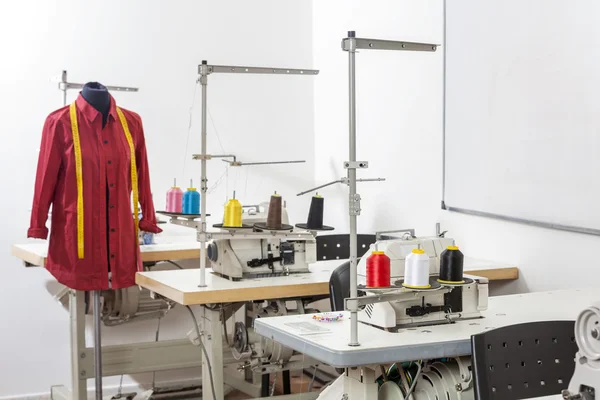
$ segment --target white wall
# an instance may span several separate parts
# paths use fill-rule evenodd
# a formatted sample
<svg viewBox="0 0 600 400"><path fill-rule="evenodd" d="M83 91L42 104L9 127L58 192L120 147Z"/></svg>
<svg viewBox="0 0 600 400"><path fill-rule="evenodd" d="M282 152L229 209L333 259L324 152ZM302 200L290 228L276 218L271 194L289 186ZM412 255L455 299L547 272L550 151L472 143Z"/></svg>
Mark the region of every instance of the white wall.
<svg viewBox="0 0 600 400"><path fill-rule="evenodd" d="M200 89L196 92L189 146L186 153L189 115L199 63L206 58L210 63L312 68L312 12L310 2L269 0L253 1L122 1L82 2L73 0L2 2L0 6L0 80L3 150L0 183L6 194L1 213L4 228L0 232L0 243L5 250L0 256L3 269L0 306L4 329L0 330L0 397L48 391L51 385L70 382L68 316L47 294L45 285L50 276L44 269L35 268L25 269L8 251L12 244L25 242L41 129L46 115L62 105L61 94L49 78L65 68L71 81L81 82L96 80L105 84L136 86L141 90L136 94L114 94L122 106L139 112L144 121L156 207L163 208L164 194L176 176L182 185L192 176L199 183L199 164L190 160L190 155L200 151ZM308 199L295 199L296 189L314 185L313 138L313 86L311 77L231 76L216 75L209 78L209 107L223 147L218 144L213 126L209 119L209 150L215 152L233 152L246 161L306 159L307 164L282 167L249 167L231 171L209 199L208 210L219 219L226 194L237 188L238 197L245 203L264 201L275 189L287 198L292 221L304 220ZM155 321L105 330L105 343L125 342L133 339L154 340ZM176 311L163 322L162 338L182 337L192 324ZM225 170L221 161L209 162L209 185L213 185ZM158 381L175 374L158 373ZM77 94L73 91L68 100L72 102ZM107 384L115 383L117 379L106 379ZM149 381L149 374L137 380Z"/></svg>
<svg viewBox="0 0 600 400"><path fill-rule="evenodd" d="M416 228L419 235L434 234L440 200L441 178L442 72L443 55L441 51L434 53L376 51L362 50L356 54L357 110L357 159L370 161L370 169L358 171L358 177L385 177L387 181L379 183L359 183L358 190L363 199L362 204L363 211L358 221L359 231L364 233L397 228ZM315 134L316 178L318 183L330 181L346 175L341 163L348 159L348 54L340 49L340 43L349 30L355 30L358 37L438 43L442 43L443 33L442 21L443 13L440 0L412 1L377 0L373 1L315 1L313 10L314 20L314 63L322 70L321 77L315 84ZM339 185L321 190L326 199L326 223L335 226L339 232L348 232L347 199L348 188Z"/></svg>
<svg viewBox="0 0 600 400"><path fill-rule="evenodd" d="M359 177L387 177L387 182L359 184L359 192L363 198L363 211L358 221L360 232L388 229L414 227L419 235L434 234L434 223L439 221L467 254L474 257L512 263L519 267L520 279L495 286L493 294L548 290L571 287L597 287L600 283L596 250L600 245L600 238L591 236L548 230L488 219L451 213L440 210L442 175L442 90L443 53L440 48L432 57L411 53L362 51L357 54L357 76L358 160L370 160L370 169L359 172ZM443 43L443 0L415 1L338 1L314 3L314 64L323 70L321 79L315 83L315 146L317 183L345 176L341 162L348 159L348 119L347 54L340 49L340 42L348 30L356 30L359 37ZM347 232L347 187L339 186L322 190L327 199L326 222L337 227L338 231ZM600 193L589 192L589 196L598 197Z"/></svg>

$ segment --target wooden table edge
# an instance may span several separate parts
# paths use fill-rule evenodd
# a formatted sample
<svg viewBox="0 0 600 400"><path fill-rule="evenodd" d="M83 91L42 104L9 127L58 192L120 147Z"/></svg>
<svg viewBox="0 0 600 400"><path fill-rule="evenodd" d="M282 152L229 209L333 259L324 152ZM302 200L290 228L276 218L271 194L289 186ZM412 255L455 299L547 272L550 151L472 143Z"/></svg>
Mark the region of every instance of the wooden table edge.
<svg viewBox="0 0 600 400"><path fill-rule="evenodd" d="M491 281L510 280L517 280L519 277L519 269L516 267L500 267L500 268L477 270L464 271L465 274L473 275L478 276L484 277Z"/></svg>
<svg viewBox="0 0 600 400"><path fill-rule="evenodd" d="M243 288L231 288L212 291L204 291L185 293L165 284L138 273L136 276L136 284L158 294L166 297L182 305L190 305L237 302L258 300L329 295L329 282L319 282L295 284L265 287Z"/></svg>

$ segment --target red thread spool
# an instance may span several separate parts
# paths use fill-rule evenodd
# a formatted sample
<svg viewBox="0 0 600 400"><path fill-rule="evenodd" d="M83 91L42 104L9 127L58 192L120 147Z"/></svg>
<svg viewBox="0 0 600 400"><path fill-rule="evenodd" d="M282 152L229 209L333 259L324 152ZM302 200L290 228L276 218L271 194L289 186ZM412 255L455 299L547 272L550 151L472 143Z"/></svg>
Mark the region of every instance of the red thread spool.
<svg viewBox="0 0 600 400"><path fill-rule="evenodd" d="M384 288L390 286L390 258L382 251L373 251L371 255L367 258L366 265L366 286L372 288Z"/></svg>

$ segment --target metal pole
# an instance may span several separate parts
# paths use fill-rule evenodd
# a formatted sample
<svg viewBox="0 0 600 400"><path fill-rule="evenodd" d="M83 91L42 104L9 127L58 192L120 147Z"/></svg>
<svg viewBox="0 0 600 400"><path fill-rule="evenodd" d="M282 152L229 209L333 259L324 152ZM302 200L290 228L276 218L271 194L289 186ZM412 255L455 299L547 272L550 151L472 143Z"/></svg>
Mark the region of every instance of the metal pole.
<svg viewBox="0 0 600 400"><path fill-rule="evenodd" d="M206 232L206 215L207 177L206 171L207 163L206 157L207 153L207 84L208 72L206 67L200 77L200 82L202 90L202 104L201 149L202 154L201 165L201 213L200 268L200 282L199 287L206 287L206 240L205 236ZM206 60L202 61L203 66L207 64Z"/></svg>
<svg viewBox="0 0 600 400"><path fill-rule="evenodd" d="M63 70L61 74L61 82L62 82L64 86L61 90L63 91L63 106L66 106L67 104L67 90L66 86L67 80L67 71L65 70Z"/></svg>
<svg viewBox="0 0 600 400"><path fill-rule="evenodd" d="M354 298L357 294L357 209L356 211L358 197L356 191L356 168L348 167L349 191L350 240L350 296ZM356 160L356 103L355 99L356 95L355 90L355 49L354 46L348 51L349 57L349 159L351 166ZM351 335L350 346L358 346L358 322L357 309L355 306L351 311ZM355 38L355 32L348 32L348 37Z"/></svg>
<svg viewBox="0 0 600 400"><path fill-rule="evenodd" d="M100 291L93 291L94 337L94 350L95 372L95 386L96 400L102 400L102 357L101 334L101 320Z"/></svg>

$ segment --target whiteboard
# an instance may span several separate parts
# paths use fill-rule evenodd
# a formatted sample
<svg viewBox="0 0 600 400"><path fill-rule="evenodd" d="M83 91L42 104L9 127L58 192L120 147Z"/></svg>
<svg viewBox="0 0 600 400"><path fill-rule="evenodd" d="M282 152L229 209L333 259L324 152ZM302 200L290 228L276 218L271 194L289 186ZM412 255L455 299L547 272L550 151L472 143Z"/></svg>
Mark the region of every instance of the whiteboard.
<svg viewBox="0 0 600 400"><path fill-rule="evenodd" d="M444 203L446 209L476 213L545 226L600 235L600 0L450 0L445 3L445 27Z"/></svg>

